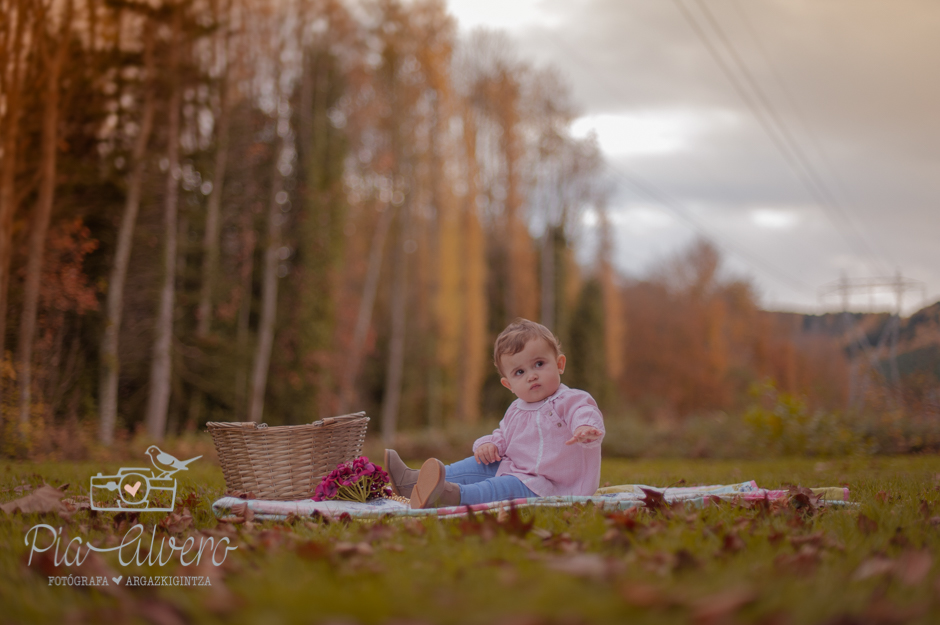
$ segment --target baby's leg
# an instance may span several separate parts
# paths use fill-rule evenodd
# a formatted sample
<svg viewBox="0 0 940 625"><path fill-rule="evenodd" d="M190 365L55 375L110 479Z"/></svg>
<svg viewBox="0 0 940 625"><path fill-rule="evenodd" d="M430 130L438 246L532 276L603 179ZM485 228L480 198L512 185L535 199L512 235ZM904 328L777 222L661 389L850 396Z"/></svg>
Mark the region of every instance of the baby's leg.
<svg viewBox="0 0 940 625"><path fill-rule="evenodd" d="M460 486L461 497L460 501L461 505L469 505L524 498L539 497L524 485L520 479L514 476L505 475L499 477L495 477L474 483L465 484Z"/></svg>
<svg viewBox="0 0 940 625"><path fill-rule="evenodd" d="M458 484L472 484L495 477L499 466L501 462L495 462L488 464L478 463L473 456L446 466L446 481Z"/></svg>

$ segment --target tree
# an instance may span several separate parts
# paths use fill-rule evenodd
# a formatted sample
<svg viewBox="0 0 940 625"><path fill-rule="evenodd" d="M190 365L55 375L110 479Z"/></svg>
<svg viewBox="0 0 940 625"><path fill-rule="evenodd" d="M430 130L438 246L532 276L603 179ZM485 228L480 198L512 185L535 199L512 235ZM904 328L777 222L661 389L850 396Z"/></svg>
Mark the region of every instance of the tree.
<svg viewBox="0 0 940 625"><path fill-rule="evenodd" d="M203 339L209 335L212 319L212 302L218 269L221 202L222 198L229 152L230 112L233 95L229 77L231 65L229 60L232 37L230 27L219 28L214 41L216 61L220 68L218 92L218 109L215 126L216 138L212 184L207 207L203 246L203 259L201 271L201 287L198 306L196 336ZM230 0L220 9L216 0L213 7L217 25L221 22L223 16L230 15L232 4Z"/></svg>
<svg viewBox="0 0 940 625"><path fill-rule="evenodd" d="M19 138L22 97L29 64L32 60L32 50L37 38L36 30L43 24L36 18L37 4L31 0L3 0L0 11L4 18L2 24L2 55L0 59L0 92L6 95L0 125L3 158L0 162L0 370L6 358L5 345L8 293L10 281L14 214L20 201L16 180L18 156L20 149ZM2 402L2 385L0 385L0 402Z"/></svg>
<svg viewBox="0 0 940 625"><path fill-rule="evenodd" d="M146 164L146 152L152 131L155 111L155 76L154 39L150 19L142 16L141 33L143 41L143 88L139 129L132 149L124 208L117 236L117 244L108 281L104 325L100 347L99 402L99 440L109 446L113 441L117 412L119 365L119 337L124 305L124 294L133 240L133 235L140 207L142 187Z"/></svg>
<svg viewBox="0 0 940 625"><path fill-rule="evenodd" d="M71 21L73 5L72 0L66 0L64 14L59 16L59 25L57 34L47 32L55 27L52 17L53 5L41 7L44 13L41 17L45 24L40 34L41 51L46 74L45 101L43 111L40 190L29 238L29 246L24 293L24 302L18 341L19 382L19 421L22 426L29 422L31 407L32 361L40 278L46 238L55 197L59 132L60 79L69 44L68 29Z"/></svg>
<svg viewBox="0 0 940 625"><path fill-rule="evenodd" d="M168 102L167 143L167 168L163 209L164 222L163 284L161 289L155 331L149 395L146 417L147 432L154 439L161 440L165 433L171 381L171 353L173 337L173 315L174 311L177 255L177 218L179 186L179 152L181 87L179 75L181 61L183 6L173 6L171 24L172 35L169 44L169 59L167 74L170 85Z"/></svg>

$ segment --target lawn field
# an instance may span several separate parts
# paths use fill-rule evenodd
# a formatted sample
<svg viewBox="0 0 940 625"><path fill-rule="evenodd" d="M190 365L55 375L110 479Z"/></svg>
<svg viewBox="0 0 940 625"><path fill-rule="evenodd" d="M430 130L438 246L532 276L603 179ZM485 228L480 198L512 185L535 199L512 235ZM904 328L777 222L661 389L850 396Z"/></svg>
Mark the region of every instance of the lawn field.
<svg viewBox="0 0 940 625"><path fill-rule="evenodd" d="M65 518L54 513L0 513L0 623L365 623L502 623L506 625L604 623L940 623L940 458L927 456L748 461L680 460L604 460L601 482L646 484L658 486L733 483L754 479L763 488L849 486L853 503L841 506L797 506L803 499L768 507L730 504L605 513L591 507L518 511L518 515L479 516L473 519L357 521L299 520L288 523L217 523L209 504L225 490L221 472L209 461L180 474L177 502L185 501L193 519L154 512L141 514L146 550L171 536L178 540L228 537L233 548L217 568L206 555L198 565L182 566L177 556L162 566L121 565L117 553L93 554L79 566L56 565L52 550L29 558L27 531L39 523L62 529L60 558L72 537L100 547L118 545L134 523L110 513L80 510ZM0 504L29 494L45 482L56 487L67 484L66 497L86 495L90 475L119 468L117 464L0 462ZM153 578L203 577L211 586L128 587L127 578ZM123 578L95 588L51 584L49 579L72 576ZM38 545L51 544L51 535L44 530Z"/></svg>

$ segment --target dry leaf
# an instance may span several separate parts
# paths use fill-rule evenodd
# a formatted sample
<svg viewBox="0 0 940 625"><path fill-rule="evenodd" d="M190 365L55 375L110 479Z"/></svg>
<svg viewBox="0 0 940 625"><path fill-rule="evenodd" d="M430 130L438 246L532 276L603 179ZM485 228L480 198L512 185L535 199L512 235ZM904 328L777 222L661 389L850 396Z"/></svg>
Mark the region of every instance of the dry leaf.
<svg viewBox="0 0 940 625"><path fill-rule="evenodd" d="M295 553L302 558L309 560L329 559L331 552L330 548L326 543L315 541L309 541L298 544L295 549Z"/></svg>
<svg viewBox="0 0 940 625"><path fill-rule="evenodd" d="M728 554L735 553L744 549L745 547L745 543L736 532L730 532L724 535L721 551Z"/></svg>
<svg viewBox="0 0 940 625"><path fill-rule="evenodd" d="M675 560L674 570L679 571L698 568L701 564L696 557L689 551L685 549L680 549L675 552L676 559Z"/></svg>
<svg viewBox="0 0 940 625"><path fill-rule="evenodd" d="M930 570L932 565L932 558L928 551L924 550L910 550L902 554L896 561L896 572L899 579L904 583L908 585L916 585L922 582Z"/></svg>
<svg viewBox="0 0 940 625"><path fill-rule="evenodd" d="M48 485L44 485L33 492L20 498L14 500L0 506L0 510L8 514L19 512L23 514L30 513L56 513L66 517L69 513L60 500L65 496L61 490Z"/></svg>
<svg viewBox="0 0 940 625"><path fill-rule="evenodd" d="M137 600L134 604L137 614L154 625L186 625L187 621L183 613L170 602L153 597L148 597Z"/></svg>
<svg viewBox="0 0 940 625"><path fill-rule="evenodd" d="M336 543L333 548L333 552L340 556L362 555L367 556L373 555L374 551L372 547L368 543L362 542L353 543L340 541Z"/></svg>
<svg viewBox="0 0 940 625"><path fill-rule="evenodd" d="M649 489L641 488L640 490L645 494L642 500L646 508L651 510L658 511L665 513L669 510L667 503L663 494L657 491Z"/></svg>
<svg viewBox="0 0 940 625"><path fill-rule="evenodd" d="M895 561L889 558L878 556L867 559L861 563L852 576L856 580L863 580L871 577L878 576L893 572L895 567Z"/></svg>
<svg viewBox="0 0 940 625"><path fill-rule="evenodd" d="M108 582L108 586L96 586L97 590L115 597L120 598L127 595L127 591L124 585L114 582L113 578L118 575L102 556L94 552L90 552L84 560L82 565L76 569L76 573L80 572L83 575L105 578Z"/></svg>
<svg viewBox="0 0 940 625"><path fill-rule="evenodd" d="M867 535L877 531L878 527L877 522L867 516L863 513L859 513L857 521L857 526L860 532Z"/></svg>
<svg viewBox="0 0 940 625"><path fill-rule="evenodd" d="M546 560L546 566L551 569L579 577L583 577L598 580L603 580L611 576L617 564L597 554L580 553L575 555L564 557L554 557Z"/></svg>
<svg viewBox="0 0 940 625"><path fill-rule="evenodd" d="M692 607L692 621L701 625L708 625L728 622L729 617L746 605L753 602L757 599L757 594L752 590L745 588L732 588L706 597L694 603Z"/></svg>
<svg viewBox="0 0 940 625"><path fill-rule="evenodd" d="M182 532L189 528L193 523L193 518L189 508L183 508L180 513L174 512L166 516L158 525L169 533L173 534L177 534Z"/></svg>
<svg viewBox="0 0 940 625"><path fill-rule="evenodd" d="M796 548L806 545L810 545L817 548L822 545L824 538L824 534L821 530L815 533L799 536L792 536L788 537L789 542Z"/></svg>
<svg viewBox="0 0 940 625"><path fill-rule="evenodd" d="M782 554L775 558L775 564L776 566L793 574L802 575L808 575L814 571L820 560L818 549L810 545L803 545L797 553L793 554Z"/></svg>
<svg viewBox="0 0 940 625"><path fill-rule="evenodd" d="M671 599L660 589L654 585L641 583L627 583L620 588L620 595L627 604L644 609L669 607L677 604L677 602Z"/></svg>

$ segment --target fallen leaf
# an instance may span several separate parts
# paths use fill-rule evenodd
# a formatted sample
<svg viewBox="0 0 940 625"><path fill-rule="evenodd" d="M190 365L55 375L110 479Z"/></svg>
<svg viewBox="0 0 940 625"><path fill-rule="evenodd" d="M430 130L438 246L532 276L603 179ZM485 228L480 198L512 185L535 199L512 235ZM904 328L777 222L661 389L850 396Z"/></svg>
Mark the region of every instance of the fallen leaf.
<svg viewBox="0 0 940 625"><path fill-rule="evenodd" d="M728 554L737 553L745 548L745 543L736 532L730 532L725 534L723 540L721 550L724 553Z"/></svg>
<svg viewBox="0 0 940 625"><path fill-rule="evenodd" d="M886 491L883 490L878 492L876 496L876 500L881 503L885 503L888 501L889 495Z"/></svg>
<svg viewBox="0 0 940 625"><path fill-rule="evenodd" d="M889 540L889 544L896 547L903 548L907 548L911 546L911 543L904 531L902 527L897 527L894 536Z"/></svg>
<svg viewBox="0 0 940 625"><path fill-rule="evenodd" d="M866 535L876 532L878 528L877 522L867 516L863 513L859 513L857 520L857 526L860 532Z"/></svg>
<svg viewBox="0 0 940 625"><path fill-rule="evenodd" d="M246 501L245 503L232 506L232 510L233 514L244 519L244 523L252 522L255 516L254 511L250 508L248 503Z"/></svg>
<svg viewBox="0 0 940 625"><path fill-rule="evenodd" d="M745 606L757 600L757 595L753 590L746 588L732 588L706 597L695 602L692 606L692 621L700 625L709 625L727 622L729 617Z"/></svg>
<svg viewBox="0 0 940 625"><path fill-rule="evenodd" d="M691 552L685 549L680 549L675 552L675 561L674 570L679 571L694 569L699 567L700 563Z"/></svg>
<svg viewBox="0 0 940 625"><path fill-rule="evenodd" d="M167 515L157 526L172 534L177 534L182 532L189 528L193 523L193 518L189 508L183 508L181 512L173 512Z"/></svg>
<svg viewBox="0 0 940 625"><path fill-rule="evenodd" d="M550 558L546 560L546 566L553 570L562 572L570 575L598 580L603 580L611 576L616 564L597 554L580 553L571 556Z"/></svg>
<svg viewBox="0 0 940 625"><path fill-rule="evenodd" d="M362 542L353 543L341 541L336 543L333 548L333 552L340 556L362 555L366 556L373 555L374 551L372 547L368 543Z"/></svg>
<svg viewBox="0 0 940 625"><path fill-rule="evenodd" d="M637 518L638 508L631 508L623 511L617 510L605 515L605 523L614 529L623 532L633 532L637 527L639 523Z"/></svg>
<svg viewBox="0 0 940 625"><path fill-rule="evenodd" d="M306 541L296 546L295 551L299 557L309 560L314 560L329 559L331 552L330 548L326 543L315 541Z"/></svg>
<svg viewBox="0 0 940 625"><path fill-rule="evenodd" d="M853 574L852 578L858 581L890 573L895 569L895 560L881 556L875 556L862 562Z"/></svg>
<svg viewBox="0 0 940 625"><path fill-rule="evenodd" d="M43 577L50 577L60 575L64 567L60 566L55 563L55 557L51 551L47 550L33 555L30 563L30 553L24 553L21 559L23 566L38 573Z"/></svg>
<svg viewBox="0 0 940 625"><path fill-rule="evenodd" d="M789 536L788 539L792 546L796 548L806 545L811 545L814 547L819 547L822 545L824 538L824 532L819 531L811 534L793 536Z"/></svg>
<svg viewBox="0 0 940 625"><path fill-rule="evenodd" d="M182 612L170 602L154 597L145 597L134 602L134 606L139 616L143 618L154 625L186 625L187 620Z"/></svg>
<svg viewBox="0 0 940 625"><path fill-rule="evenodd" d="M642 500L647 509L664 513L668 511L668 507L664 495L658 491L644 488L639 489L645 494Z"/></svg>
<svg viewBox="0 0 940 625"><path fill-rule="evenodd" d="M931 554L925 550L910 550L903 553L896 561L896 567L897 577L905 584L913 586L921 583L929 572L933 564Z"/></svg>
<svg viewBox="0 0 940 625"><path fill-rule="evenodd" d="M899 625L916 621L926 613L930 606L924 602L907 602L902 605L891 602L885 596L876 596L865 610L866 622L878 625Z"/></svg>
<svg viewBox="0 0 940 625"><path fill-rule="evenodd" d="M44 485L31 493L0 506L0 510L11 515L18 511L22 514L33 513L56 513L62 515L68 515L67 510L60 501L64 497L64 493L58 489L48 485Z"/></svg>
<svg viewBox="0 0 940 625"><path fill-rule="evenodd" d="M217 614L225 614L236 610L244 604L244 600L229 589L225 583L226 569L234 568L236 564L230 559L226 560L223 566L215 566L211 558L207 558L191 569L182 568L178 574L200 576L208 579L210 586L206 589L202 604L209 610Z"/></svg>
<svg viewBox="0 0 940 625"><path fill-rule="evenodd" d="M919 510L920 514L925 520L929 520L931 517L931 506L927 501L922 499L920 503Z"/></svg>
<svg viewBox="0 0 940 625"><path fill-rule="evenodd" d="M793 554L784 554L778 555L775 559L775 564L778 568L797 575L808 575L814 571L820 560L819 551L811 545L803 545L797 553Z"/></svg>
<svg viewBox="0 0 940 625"><path fill-rule="evenodd" d="M673 600L658 587L651 584L639 583L631 583L623 584L620 589L620 595L626 603L635 607L646 609L653 608L663 608L672 606L678 603Z"/></svg>
<svg viewBox="0 0 940 625"><path fill-rule="evenodd" d="M102 556L95 552L89 552L81 566L75 570L84 575L105 578L108 582L108 586L95 586L98 590L106 594L119 598L128 595L126 587L113 581L116 573L113 569Z"/></svg>
<svg viewBox="0 0 940 625"><path fill-rule="evenodd" d="M496 520L502 530L509 534L521 537L527 535L534 525L534 518L524 522L518 509L511 501L507 512L502 506ZM503 515L502 519L499 515Z"/></svg>
<svg viewBox="0 0 940 625"><path fill-rule="evenodd" d="M422 521L415 519L405 521L402 525L403 529L408 533L414 536L422 536L426 533L427 529Z"/></svg>

